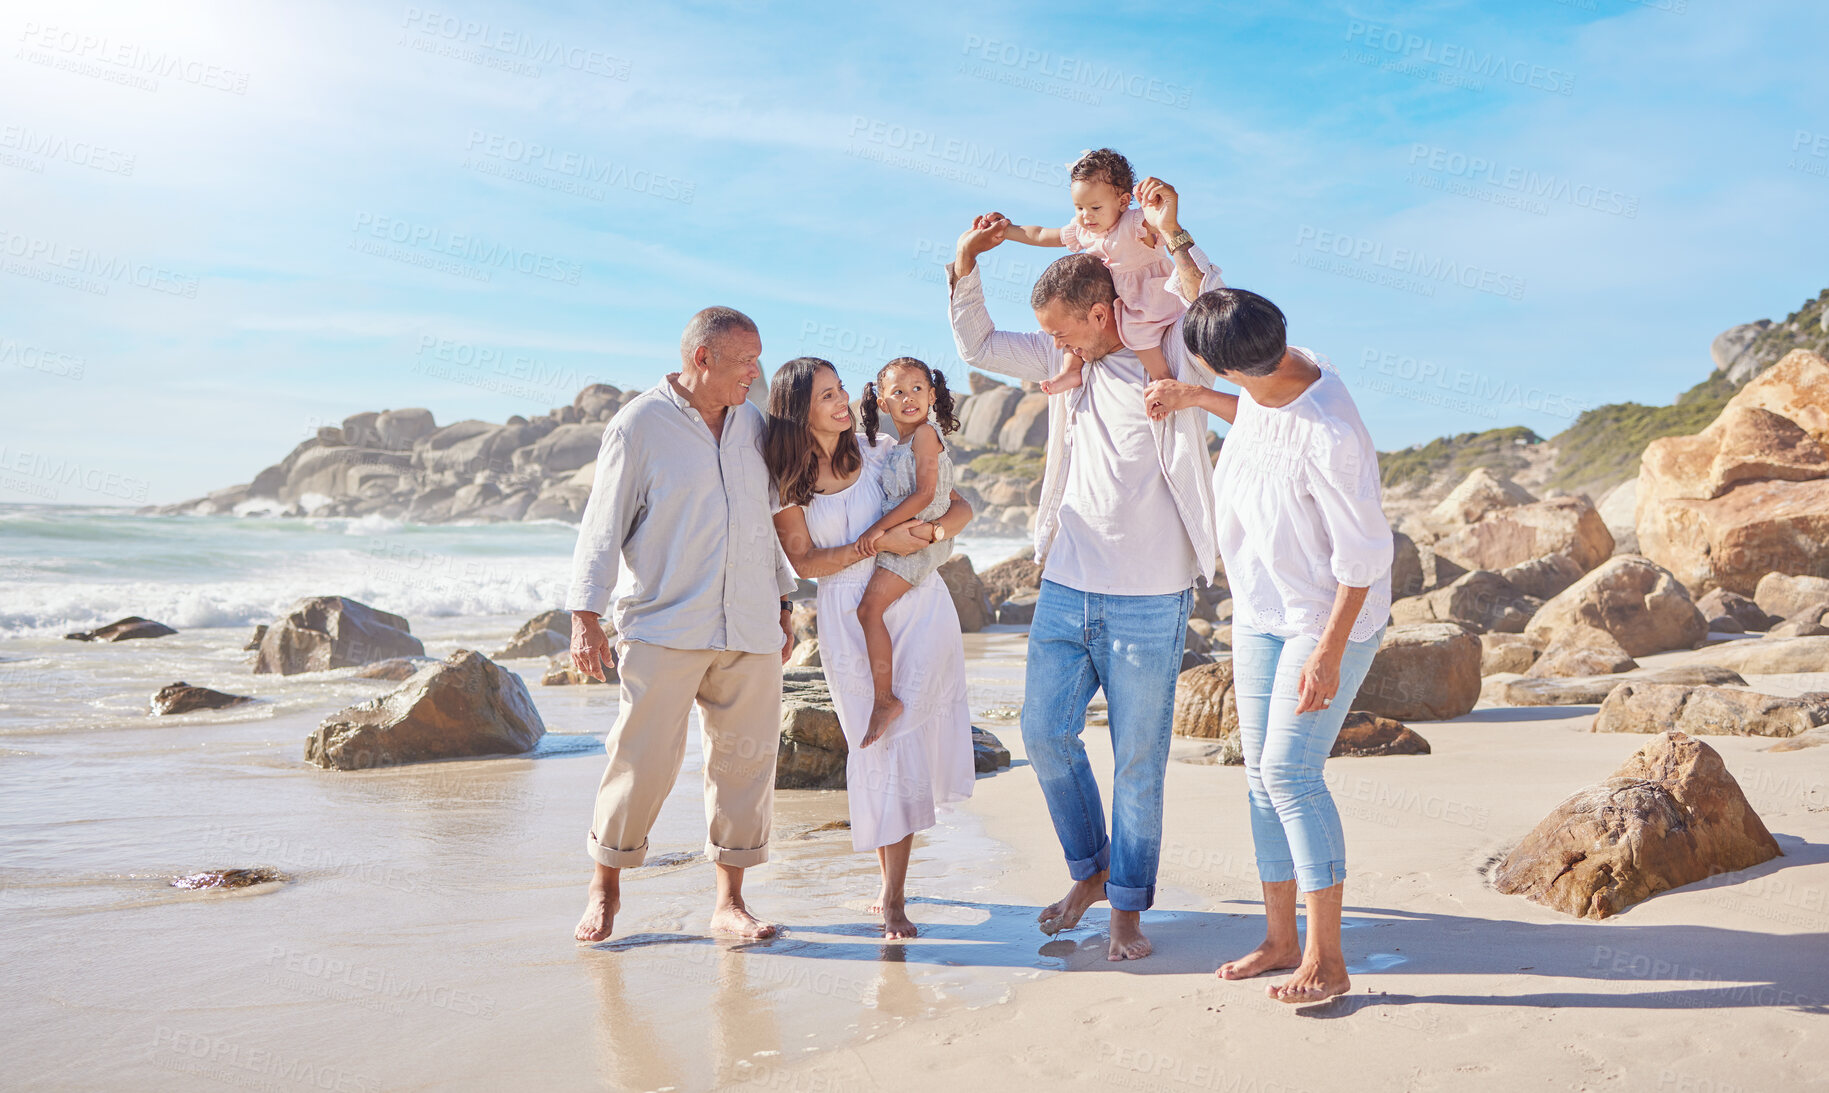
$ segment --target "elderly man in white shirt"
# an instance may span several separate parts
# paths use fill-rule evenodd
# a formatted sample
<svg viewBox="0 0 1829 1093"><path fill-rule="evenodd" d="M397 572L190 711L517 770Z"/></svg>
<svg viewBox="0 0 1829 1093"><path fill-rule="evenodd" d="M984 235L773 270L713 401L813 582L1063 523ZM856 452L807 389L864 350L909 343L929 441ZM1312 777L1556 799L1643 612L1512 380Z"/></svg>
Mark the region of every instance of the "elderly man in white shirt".
<svg viewBox="0 0 1829 1093"><path fill-rule="evenodd" d="M597 795L587 849L596 865L576 939L590 943L609 937L619 905L619 871L644 863L650 830L682 767L690 708L700 709L705 762L706 856L716 865L717 893L711 929L750 938L771 937L777 928L750 915L742 897L743 870L768 860L782 676L791 630L785 595L797 584L774 535L768 473L761 454L762 414L745 396L760 374L761 341L754 321L731 308L709 308L692 317L681 340L682 368L624 406L606 426L589 501L581 521L567 606L573 611L572 659L579 670L601 681L607 667L619 667L620 713L604 744L609 758ZM600 618L612 609L618 652L612 649Z"/></svg>
<svg viewBox="0 0 1829 1093"><path fill-rule="evenodd" d="M979 217L960 238L952 268L951 320L959 353L973 367L1026 380L1047 379L1067 348L1086 362L1083 385L1050 397L1047 462L1035 532L1036 558L1045 568L1029 636L1022 728L1025 747L1042 789L1073 880L1069 893L1038 916L1046 933L1074 926L1094 901L1111 901L1109 960L1137 959L1151 952L1139 915L1153 904L1160 847L1163 785L1171 734L1173 701L1194 582L1212 578L1217 554L1203 414L1193 408L1152 420L1145 403L1146 370L1118 338L1111 274L1095 255L1075 254L1056 261L1039 277L1031 302L1042 333L997 331L986 310L975 258L1002 242L1010 221L995 212ZM1185 300L1224 283L1179 223L1175 189L1152 177L1137 187L1144 216L1172 252L1177 274L1170 287ZM1081 737L1089 700L1101 688L1107 697L1115 766L1110 833ZM1162 350L1179 381L1206 387L1212 376L1185 350L1179 320L1162 341Z"/></svg>

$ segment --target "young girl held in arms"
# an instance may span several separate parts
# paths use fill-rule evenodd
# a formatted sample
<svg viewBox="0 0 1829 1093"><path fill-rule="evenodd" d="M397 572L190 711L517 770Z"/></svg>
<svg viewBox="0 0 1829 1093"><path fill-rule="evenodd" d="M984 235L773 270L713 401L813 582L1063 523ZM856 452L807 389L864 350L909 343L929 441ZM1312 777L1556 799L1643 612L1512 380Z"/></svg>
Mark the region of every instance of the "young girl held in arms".
<svg viewBox="0 0 1829 1093"><path fill-rule="evenodd" d="M874 705L862 747L870 746L892 727L904 706L893 692L893 649L883 615L901 596L920 583L951 555L952 543L944 541L944 529L933 523L935 543L908 556L876 552L876 544L887 530L913 518L933 522L948 509L955 475L942 436L957 429L953 398L942 373L911 357L892 359L864 389L860 416L870 443L875 445L881 413L887 413L899 439L884 461L882 479L885 501L883 516L858 539L859 546L875 555L877 565L857 609L873 679Z"/></svg>

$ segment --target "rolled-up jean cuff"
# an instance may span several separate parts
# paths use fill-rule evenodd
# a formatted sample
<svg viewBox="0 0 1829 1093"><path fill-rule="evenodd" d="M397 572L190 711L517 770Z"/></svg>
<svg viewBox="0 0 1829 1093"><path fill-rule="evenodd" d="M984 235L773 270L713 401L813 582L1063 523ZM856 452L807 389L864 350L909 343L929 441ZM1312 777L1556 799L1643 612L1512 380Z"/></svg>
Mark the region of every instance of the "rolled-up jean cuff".
<svg viewBox="0 0 1829 1093"><path fill-rule="evenodd" d="M1078 881L1089 879L1099 873L1109 871L1110 852L1111 848L1108 839L1091 858L1068 861L1070 876L1073 880Z"/></svg>
<svg viewBox="0 0 1829 1093"><path fill-rule="evenodd" d="M1261 883L1267 884L1288 882L1297 880L1297 874L1292 861L1269 862L1258 860L1256 866Z"/></svg>
<svg viewBox="0 0 1829 1093"><path fill-rule="evenodd" d="M738 868L746 868L766 863L769 858L769 849L766 843L759 847L747 849L735 849L719 847L707 841L705 848L705 857L715 863Z"/></svg>
<svg viewBox="0 0 1829 1093"><path fill-rule="evenodd" d="M1297 877L1299 890L1304 893L1320 891L1342 883L1347 876L1344 861L1329 862L1324 866L1305 869L1298 872Z"/></svg>
<svg viewBox="0 0 1829 1093"><path fill-rule="evenodd" d="M1108 882L1104 887L1110 907L1114 910L1127 911L1141 911L1149 909L1153 904L1154 886L1139 888L1121 886Z"/></svg>
<svg viewBox="0 0 1829 1093"><path fill-rule="evenodd" d="M624 850L601 846L594 833L587 836L587 852L592 859L602 865L613 868L634 868L644 864L648 846L646 840L640 847L630 850Z"/></svg>

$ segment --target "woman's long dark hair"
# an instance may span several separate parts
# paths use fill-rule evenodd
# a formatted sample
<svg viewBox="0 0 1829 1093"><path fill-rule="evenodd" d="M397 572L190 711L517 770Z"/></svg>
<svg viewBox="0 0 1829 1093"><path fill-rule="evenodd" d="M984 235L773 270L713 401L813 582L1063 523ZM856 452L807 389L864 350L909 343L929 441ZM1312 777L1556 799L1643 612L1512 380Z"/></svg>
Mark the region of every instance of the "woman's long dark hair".
<svg viewBox="0 0 1829 1093"><path fill-rule="evenodd" d="M926 377L933 392L933 416L943 435L955 431L959 428L955 408L955 399L949 390L944 373L913 357L901 357L890 361L879 370L876 382L867 383L864 388L860 409L862 425L872 445L875 443L879 425L879 416L877 386L885 375L893 369L904 367L920 370Z"/></svg>
<svg viewBox="0 0 1829 1093"><path fill-rule="evenodd" d="M816 357L799 357L782 364L771 378L767 416L763 442L763 457L782 504L805 505L811 502L819 475L820 452L808 423L814 382L821 368L838 375L833 363ZM848 478L862 466L862 456L853 431L842 432L830 459L832 474Z"/></svg>

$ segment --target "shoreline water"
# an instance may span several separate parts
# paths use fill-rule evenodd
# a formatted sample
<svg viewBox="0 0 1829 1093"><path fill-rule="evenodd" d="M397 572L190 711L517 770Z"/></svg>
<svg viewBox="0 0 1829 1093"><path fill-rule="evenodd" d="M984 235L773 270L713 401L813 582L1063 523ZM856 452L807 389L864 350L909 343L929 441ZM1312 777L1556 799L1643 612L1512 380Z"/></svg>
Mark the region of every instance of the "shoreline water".
<svg viewBox="0 0 1829 1093"><path fill-rule="evenodd" d="M1220 983L1211 968L1256 943L1261 922L1240 769L1194 763L1205 742L1177 741L1169 770L1158 906L1144 917L1156 954L1131 965L1106 962L1103 907L1054 939L1038 933L1033 915L1065 889L1066 871L1017 729L1025 641L1012 627L966 636L973 720L999 734L1016 760L916 842L909 907L924 936L888 944L865 909L877 877L874 856L850 851L843 792L779 793L773 862L752 872L745 894L786 931L765 944L711 939L697 741L656 828L649 866L630 872L615 936L597 947L570 941L589 869L583 839L616 689L532 683L542 661L515 661L550 729L534 754L343 773L306 766L302 741L327 713L392 688L342 671L288 677L251 675L240 623L113 645L65 642L52 626L0 638L0 953L20 987L3 1021L17 1089L920 1089L995 1081L1005 1089L1297 1090L1334 1088L1347 1070L1367 1089L1541 1088L1802 1089L1825 1084L1808 1047L1829 1007L1829 748L1771 754L1763 738L1710 737L1786 853L1760 867L1659 895L1606 922L1577 921L1489 888L1483 867L1573 789L1608 775L1643 739L1587 733L1593 707L1482 709L1451 722L1419 723L1432 755L1330 761L1349 846L1346 944L1355 989L1337 1002L1292 1009L1264 998L1261 982ZM428 654L499 649L526 613L413 617ZM257 697L255 705L155 719L145 699L175 678ZM205 869L266 866L286 881L230 892L176 890L169 878ZM1110 751L1096 707L1085 738L1101 783L1110 786ZM1762 690L1819 686L1814 678L1760 677ZM498 549L503 538L480 534L468 550Z"/></svg>

